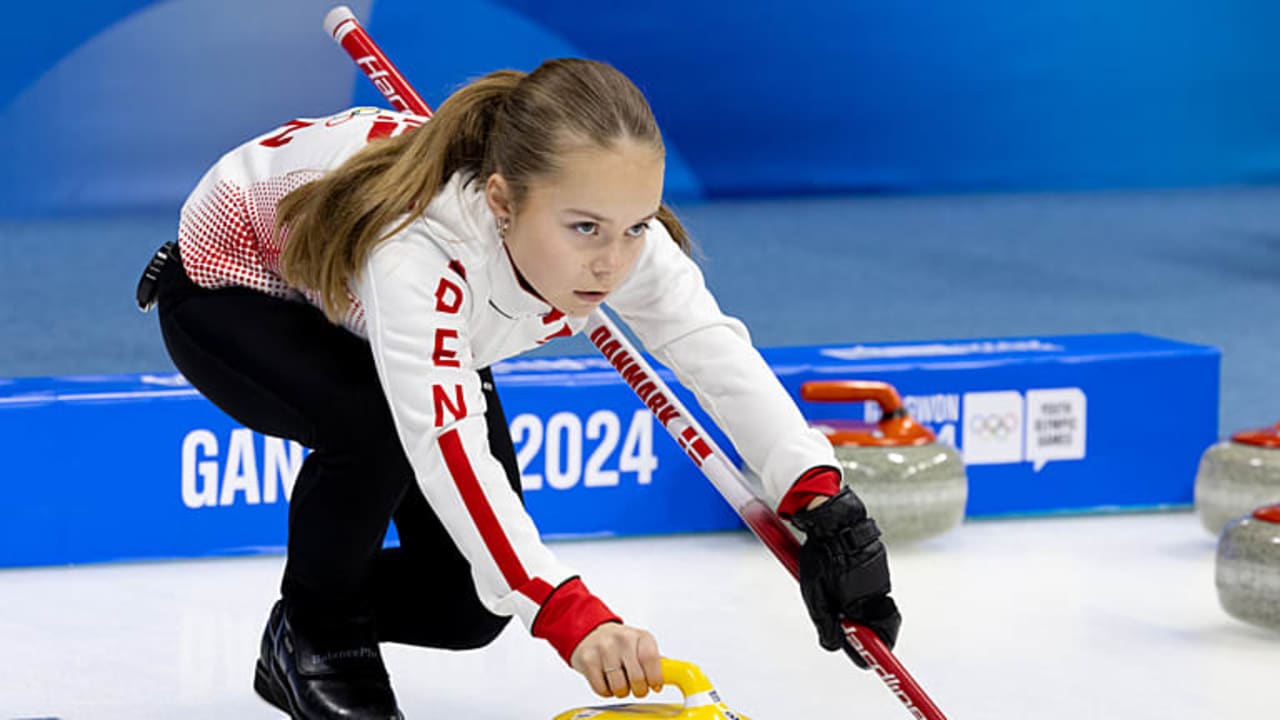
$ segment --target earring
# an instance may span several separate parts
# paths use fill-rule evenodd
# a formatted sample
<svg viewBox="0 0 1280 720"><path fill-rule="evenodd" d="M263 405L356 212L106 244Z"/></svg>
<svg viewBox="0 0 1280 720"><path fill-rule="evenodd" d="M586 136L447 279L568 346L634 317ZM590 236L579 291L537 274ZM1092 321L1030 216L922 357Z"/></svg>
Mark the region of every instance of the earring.
<svg viewBox="0 0 1280 720"><path fill-rule="evenodd" d="M506 217L501 217L497 219L497 230L500 237L505 239L507 233L510 225L510 220Z"/></svg>

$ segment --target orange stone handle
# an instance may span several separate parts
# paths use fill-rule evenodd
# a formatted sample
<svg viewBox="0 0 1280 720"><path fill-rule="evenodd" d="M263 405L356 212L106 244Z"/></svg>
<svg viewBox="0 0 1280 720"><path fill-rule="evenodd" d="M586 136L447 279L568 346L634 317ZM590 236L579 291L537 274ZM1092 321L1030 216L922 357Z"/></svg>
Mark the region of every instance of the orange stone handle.
<svg viewBox="0 0 1280 720"><path fill-rule="evenodd" d="M828 438L835 445L886 446L922 445L936 442L936 437L930 429L919 424L906 412L899 394L892 384L877 381L855 380L812 381L801 384L800 395L803 400L811 402L877 402L882 414L875 433L855 430L838 430L828 433Z"/></svg>

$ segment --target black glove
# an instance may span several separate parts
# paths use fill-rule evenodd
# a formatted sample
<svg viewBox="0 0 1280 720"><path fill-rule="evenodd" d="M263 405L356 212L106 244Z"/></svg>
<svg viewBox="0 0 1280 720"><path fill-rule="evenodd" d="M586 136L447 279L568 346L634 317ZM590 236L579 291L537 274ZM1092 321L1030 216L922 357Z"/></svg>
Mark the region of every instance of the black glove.
<svg viewBox="0 0 1280 720"><path fill-rule="evenodd" d="M808 536L799 555L799 569L802 594L818 633L821 646L830 651L843 648L859 667L867 669L866 662L846 643L841 623L842 617L872 629L891 649L895 644L902 618L889 594L891 588L886 552L879 539L880 531L872 519L868 518L865 507L852 490L846 488L817 508L795 512L791 522Z"/></svg>

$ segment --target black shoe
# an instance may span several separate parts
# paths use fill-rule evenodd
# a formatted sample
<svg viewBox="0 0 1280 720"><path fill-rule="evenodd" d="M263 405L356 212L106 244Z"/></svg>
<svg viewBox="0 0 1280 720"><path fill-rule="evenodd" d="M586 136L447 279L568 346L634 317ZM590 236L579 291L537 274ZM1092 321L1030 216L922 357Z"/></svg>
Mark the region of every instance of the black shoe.
<svg viewBox="0 0 1280 720"><path fill-rule="evenodd" d="M376 642L323 650L297 633L286 614L282 599L273 608L263 636L260 655L256 665L254 689L265 700L297 720L404 720L399 710Z"/></svg>

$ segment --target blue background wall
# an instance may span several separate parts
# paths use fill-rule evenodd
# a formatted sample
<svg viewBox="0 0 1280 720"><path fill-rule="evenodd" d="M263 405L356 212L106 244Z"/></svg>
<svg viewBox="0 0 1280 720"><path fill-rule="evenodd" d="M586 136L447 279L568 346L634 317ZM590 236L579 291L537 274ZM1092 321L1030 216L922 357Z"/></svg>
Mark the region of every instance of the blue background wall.
<svg viewBox="0 0 1280 720"><path fill-rule="evenodd" d="M726 310L744 319L761 345L1140 331L1223 348L1223 430L1274 422L1280 415L1280 376L1274 372L1280 308L1280 187L1149 190L1155 188L1276 182L1280 159L1280 47L1268 39L1280 22L1280 4L1265 0L1076 1L948 3L795 0L791 2L615 3L351 0L351 6L435 105L464 79L504 65L529 69L545 56L584 54L612 61L631 75L650 97L671 147L669 193L700 244L707 279ZM0 377L158 371L171 367L152 317L132 310L133 285L151 252L175 233L178 204L217 155L285 119L378 100L319 26L331 0L110 0L6 4L10 36L0 55ZM827 198L737 198L747 193L824 194ZM585 344L557 343L546 353L591 352ZM845 195L857 191L904 191L915 197Z"/></svg>
<svg viewBox="0 0 1280 720"><path fill-rule="evenodd" d="M538 0L426 3L409 0L358 0L350 4L432 103L465 79L504 65L529 70L543 57L573 54L609 60L633 77L651 99L672 148L670 187L672 199L864 190L909 192L1201 185L1275 180L1280 174L1280 49L1270 39L1280 20L1280 4L1263 0L1170 0L1157 4L1128 0L950 3L856 1L592 3ZM236 143L294 116L327 113L349 104L379 101L319 27L330 0L106 0L91 2L13 3L5 12L13 32L0 65L0 133L9 140L0 160L1 215L23 217L85 211L176 207L213 158Z"/></svg>

